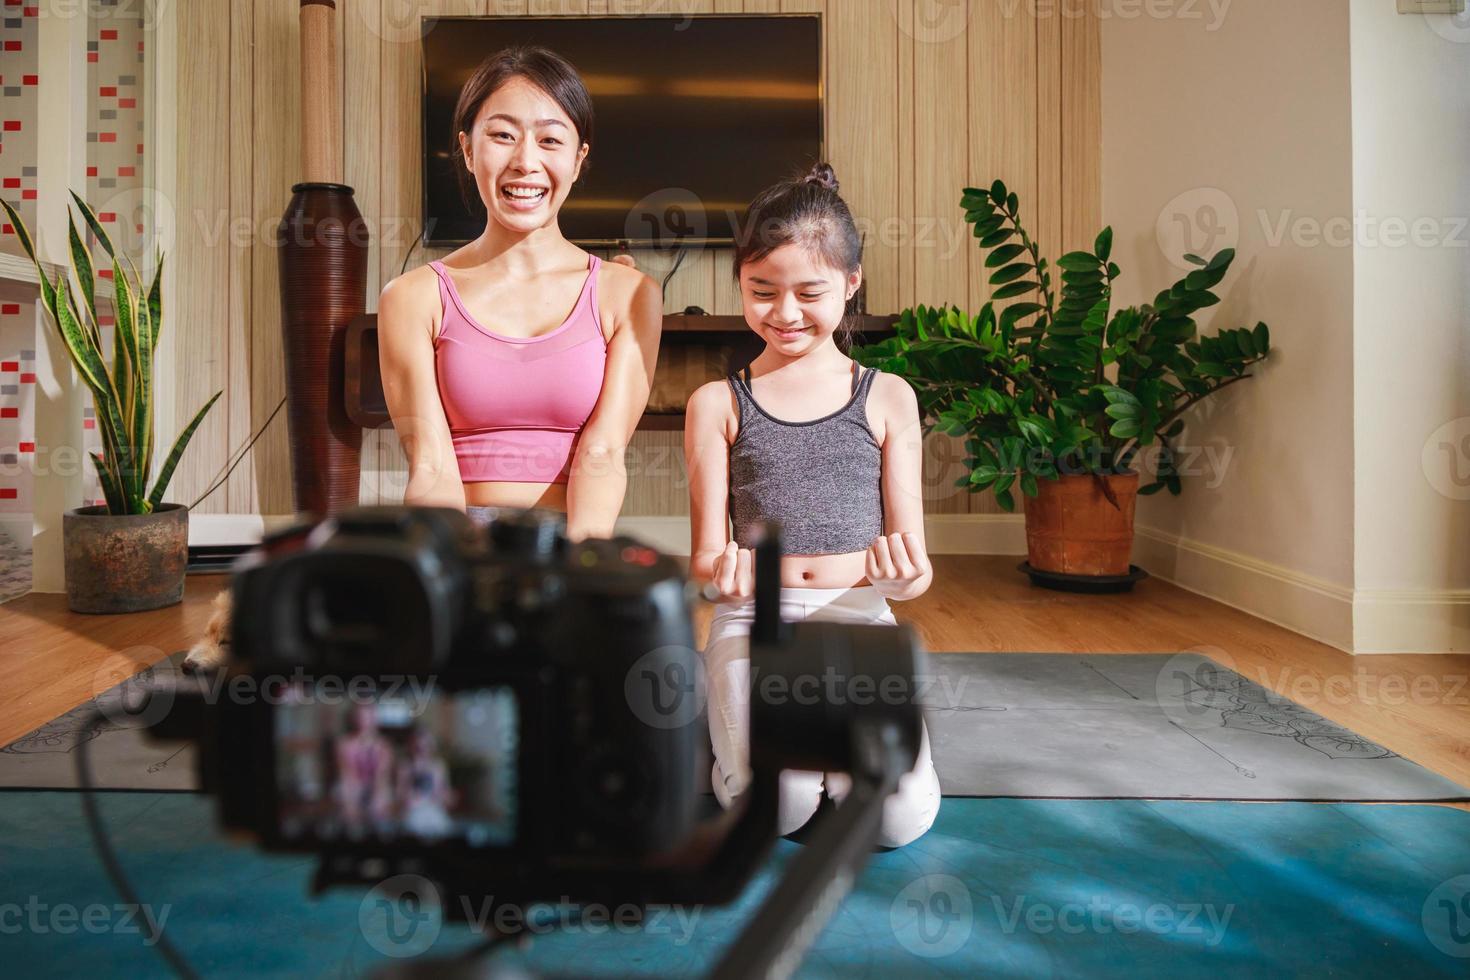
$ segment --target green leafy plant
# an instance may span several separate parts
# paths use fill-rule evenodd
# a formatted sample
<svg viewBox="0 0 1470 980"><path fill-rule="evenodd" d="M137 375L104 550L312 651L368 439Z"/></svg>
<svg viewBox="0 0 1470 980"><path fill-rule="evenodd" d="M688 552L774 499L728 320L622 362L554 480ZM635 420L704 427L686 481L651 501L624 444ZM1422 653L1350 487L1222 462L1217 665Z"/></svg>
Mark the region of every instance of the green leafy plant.
<svg viewBox="0 0 1470 980"><path fill-rule="evenodd" d="M1035 498L1039 479L1055 479L1064 473L1093 474L1107 498L1117 504L1101 475L1127 472L1141 448L1159 443L1154 479L1138 492L1182 491L1173 442L1185 426L1181 414L1204 398L1251 375L1246 370L1269 354L1269 331L1264 322L1196 339L1195 312L1220 302L1211 289L1224 278L1235 256L1229 248L1209 258L1186 256L1196 268L1146 305L1111 310L1112 288L1121 271L1111 260L1112 228L1102 230L1092 250L1066 253L1056 261L1061 290L1055 288L1052 268L1020 221L1019 200L999 179L987 190L964 188L961 205L985 258L994 294L975 317L954 306L904 309L893 337L851 352L860 363L903 376L915 388L926 428L965 438L967 475L956 482L971 492L993 491L1004 510L1014 510L1013 486Z"/></svg>
<svg viewBox="0 0 1470 980"><path fill-rule="evenodd" d="M63 340L80 376L92 392L104 453L89 453L96 466L109 514L148 514L158 507L185 447L222 391L214 394L176 439L149 491L147 484L152 469L153 447L154 358L161 330L163 313L161 287L164 255L157 253L153 281L146 292L130 257L120 259L94 211L74 191L71 196L112 263L114 326L111 364L105 358L95 298L95 275L91 256L68 209L70 268L77 285L76 291L63 270L52 283L36 254L30 234L13 205L0 199L23 248L37 269L42 303Z"/></svg>

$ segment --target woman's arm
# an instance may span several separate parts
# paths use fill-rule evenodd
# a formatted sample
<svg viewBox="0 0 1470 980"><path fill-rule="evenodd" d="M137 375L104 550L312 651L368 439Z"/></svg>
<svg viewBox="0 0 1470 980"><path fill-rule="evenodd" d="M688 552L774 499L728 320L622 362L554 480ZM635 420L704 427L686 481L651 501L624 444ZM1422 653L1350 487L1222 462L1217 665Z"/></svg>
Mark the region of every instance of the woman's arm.
<svg viewBox="0 0 1470 980"><path fill-rule="evenodd" d="M748 549L740 549L728 534L729 448L733 423L732 395L726 381L705 383L692 395L686 407L685 424L685 459L690 488L691 544L690 579L701 584L714 581L725 599L745 597L753 593L753 553Z"/></svg>
<svg viewBox="0 0 1470 980"><path fill-rule="evenodd" d="M871 389L882 419L882 491L885 535L874 540L866 558L868 579L886 597L898 601L916 598L924 593L932 582L933 572L927 554L924 532L922 468L923 436L916 395L908 383L896 376L879 374Z"/></svg>
<svg viewBox="0 0 1470 980"><path fill-rule="evenodd" d="M601 392L597 405L578 438L567 489L567 536L572 540L611 536L626 493L625 451L649 398L662 328L662 294L656 282L638 271L606 262L601 267L609 271L607 294L614 321Z"/></svg>
<svg viewBox="0 0 1470 980"><path fill-rule="evenodd" d="M425 296L438 294L424 289L425 277L433 278L434 272L426 266L392 280L380 293L378 312L379 359L383 388L390 417L408 460L409 478L404 497L404 504L465 508L465 496L446 418L437 388L432 311L425 303Z"/></svg>

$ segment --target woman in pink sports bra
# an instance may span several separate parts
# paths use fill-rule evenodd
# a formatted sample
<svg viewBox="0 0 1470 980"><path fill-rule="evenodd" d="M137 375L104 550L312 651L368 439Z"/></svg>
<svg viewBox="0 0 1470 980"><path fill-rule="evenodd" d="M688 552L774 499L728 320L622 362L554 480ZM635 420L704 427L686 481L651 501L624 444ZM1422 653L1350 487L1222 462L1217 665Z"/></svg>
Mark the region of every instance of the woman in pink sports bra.
<svg viewBox="0 0 1470 980"><path fill-rule="evenodd" d="M558 226L558 210L582 172L591 145L593 116L590 96L573 66L544 48L516 47L489 56L463 86L454 115L456 169L466 203L483 205L487 222L481 236L445 257L390 281L381 294L378 314L381 370L388 409L410 464L404 503L460 507L482 521L500 507L542 506L566 511L570 537L610 536L627 486L622 457L648 399L661 329L662 299L657 283L633 268L602 261L566 240Z"/></svg>

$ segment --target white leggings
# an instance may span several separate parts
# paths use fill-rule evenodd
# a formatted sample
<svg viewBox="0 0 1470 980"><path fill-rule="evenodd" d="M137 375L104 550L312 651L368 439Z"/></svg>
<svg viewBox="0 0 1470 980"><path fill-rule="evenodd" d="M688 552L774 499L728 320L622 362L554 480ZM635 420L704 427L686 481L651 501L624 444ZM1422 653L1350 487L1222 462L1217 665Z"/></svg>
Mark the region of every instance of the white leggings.
<svg viewBox="0 0 1470 980"><path fill-rule="evenodd" d="M726 808L750 783L749 750L749 634L754 618L754 600L717 604L704 654L707 683L709 724L714 753L712 784L716 796ZM900 778L898 790L885 801L879 844L890 847L902 846L918 838L931 827L940 805L940 788L930 754L929 739L924 728L915 768ZM846 589L782 588L781 616L787 622L808 620L848 623L897 625L888 603L871 585ZM780 776L780 834L785 835L800 829L814 815L824 791L834 800L842 800L851 785L847 774L786 770Z"/></svg>

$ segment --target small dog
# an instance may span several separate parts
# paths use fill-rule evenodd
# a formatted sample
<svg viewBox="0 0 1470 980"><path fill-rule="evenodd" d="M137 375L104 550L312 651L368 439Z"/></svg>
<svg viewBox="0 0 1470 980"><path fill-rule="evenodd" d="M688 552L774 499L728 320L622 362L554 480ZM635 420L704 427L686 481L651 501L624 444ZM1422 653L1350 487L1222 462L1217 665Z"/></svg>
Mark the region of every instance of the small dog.
<svg viewBox="0 0 1470 980"><path fill-rule="evenodd" d="M212 614L205 628L204 634L191 647L182 665L183 672L190 673L214 670L222 665L229 656L232 604L231 591L227 588L221 590L212 601Z"/></svg>

